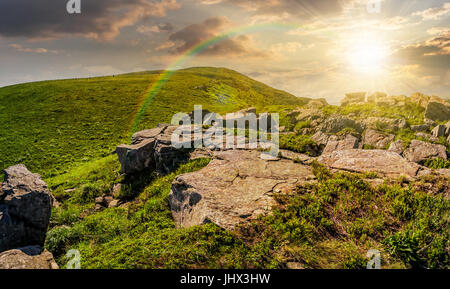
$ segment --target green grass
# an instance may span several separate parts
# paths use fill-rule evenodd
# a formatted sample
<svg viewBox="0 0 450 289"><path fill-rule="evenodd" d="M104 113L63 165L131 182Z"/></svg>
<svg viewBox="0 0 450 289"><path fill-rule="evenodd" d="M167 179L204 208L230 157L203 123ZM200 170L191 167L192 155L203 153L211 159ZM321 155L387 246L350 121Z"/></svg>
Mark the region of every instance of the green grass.
<svg viewBox="0 0 450 289"><path fill-rule="evenodd" d="M0 119L2 126L0 133L0 169L19 163L25 164L30 170L41 174L46 178L62 174L73 168L93 160L108 156L119 143L128 143L130 131L137 113L152 85L160 75L161 71L154 71L107 77L37 82L0 88ZM305 99L295 97L285 92L274 89L231 70L216 68L192 68L178 71L172 76L157 94L143 115L139 129L152 128L158 123L169 122L175 113L192 111L195 105L202 104L206 109L223 114L252 106L265 111L267 107L287 105L293 107L305 104Z"/></svg>
<svg viewBox="0 0 450 289"><path fill-rule="evenodd" d="M449 268L448 245L449 200L442 195L394 184L374 187L362 179L376 176L345 173L332 173L317 163L312 165L318 182L299 186L291 195L276 195L277 205L272 214L240 227L234 232L228 232L212 224L197 226L188 229L176 228L171 215L168 199L172 181L177 175L198 170L208 164L209 159L199 159L185 164L172 174L160 177L141 177L149 180L135 200L126 207L94 211L91 196L84 202L75 193L70 198L62 200L64 209L54 209L45 247L53 253L62 268L66 264L65 253L71 249L81 250L81 268L282 268L286 262L300 262L305 268L326 268L357 269L364 268L367 263L366 254L369 249L378 249L382 253L382 268ZM102 183L110 187L119 180L124 181L120 176L110 177L117 168L117 161L107 158L83 170L77 170L50 180L51 185L65 189L84 186L83 178L88 177L91 184Z"/></svg>
<svg viewBox="0 0 450 289"><path fill-rule="evenodd" d="M316 156L319 151L319 146L307 135L303 135L287 134L285 135L280 135L279 144L280 148L289 150L300 153L304 153L312 156Z"/></svg>

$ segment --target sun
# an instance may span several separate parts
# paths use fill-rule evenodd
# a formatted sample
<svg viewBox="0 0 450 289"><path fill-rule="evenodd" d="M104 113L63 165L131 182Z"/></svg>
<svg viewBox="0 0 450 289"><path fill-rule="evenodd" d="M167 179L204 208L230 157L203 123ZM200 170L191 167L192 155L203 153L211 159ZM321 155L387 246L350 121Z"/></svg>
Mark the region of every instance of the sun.
<svg viewBox="0 0 450 289"><path fill-rule="evenodd" d="M373 37L369 37L365 36L355 40L350 43L347 49L347 60L351 68L357 72L368 74L377 74L383 72L383 71L387 64L387 59L389 54L389 50L385 44L381 41Z"/></svg>

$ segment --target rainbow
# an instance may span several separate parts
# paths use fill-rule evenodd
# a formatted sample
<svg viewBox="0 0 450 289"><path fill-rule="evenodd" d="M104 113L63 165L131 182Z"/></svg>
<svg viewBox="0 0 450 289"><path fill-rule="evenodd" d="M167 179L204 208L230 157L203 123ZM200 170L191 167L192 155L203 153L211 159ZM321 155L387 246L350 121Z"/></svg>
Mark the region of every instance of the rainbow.
<svg viewBox="0 0 450 289"><path fill-rule="evenodd" d="M140 123L147 109L163 86L177 70L180 67L190 59L204 51L210 46L235 36L267 30L289 30L294 29L313 30L309 27L304 25L295 24L273 23L269 23L263 24L239 27L225 32L219 35L206 40L196 45L179 57L165 69L163 73L158 78L154 84L150 88L142 104L135 117L131 130L131 134L135 133L139 128Z"/></svg>

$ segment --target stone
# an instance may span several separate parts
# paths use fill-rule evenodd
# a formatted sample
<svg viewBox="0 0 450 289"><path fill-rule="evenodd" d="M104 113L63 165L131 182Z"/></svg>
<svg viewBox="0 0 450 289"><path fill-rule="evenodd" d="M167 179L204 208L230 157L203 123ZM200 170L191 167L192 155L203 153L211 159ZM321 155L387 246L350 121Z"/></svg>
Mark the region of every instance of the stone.
<svg viewBox="0 0 450 289"><path fill-rule="evenodd" d="M318 145L322 146L326 146L330 137L329 135L324 133L320 131L316 132L311 138L311 140L312 140L318 144Z"/></svg>
<svg viewBox="0 0 450 289"><path fill-rule="evenodd" d="M322 111L318 109L314 108L310 108L312 109L303 109L299 111L297 111L298 113L298 117L297 115L296 119L298 122L303 121L311 121L324 118L324 115Z"/></svg>
<svg viewBox="0 0 450 289"><path fill-rule="evenodd" d="M418 132L420 133L416 133L415 135L417 138L421 138L427 141L432 142L438 142L439 140L439 138L433 136L433 135L426 133Z"/></svg>
<svg viewBox="0 0 450 289"><path fill-rule="evenodd" d="M437 138L442 137L440 136L445 136L446 131L446 127L443 125L439 125L435 127L432 131L432 135Z"/></svg>
<svg viewBox="0 0 450 289"><path fill-rule="evenodd" d="M366 92L355 92L357 93L352 93L346 94L344 99L342 100L341 101L341 106L358 103L364 103L365 101L366 96Z"/></svg>
<svg viewBox="0 0 450 289"><path fill-rule="evenodd" d="M368 145L377 149L386 149L391 142L395 139L395 136L391 134L390 135L386 135L372 129L367 129L363 135L363 143L364 145Z"/></svg>
<svg viewBox="0 0 450 289"><path fill-rule="evenodd" d="M229 151L215 153L215 158L204 168L196 172L181 175L176 177L172 184L172 188L169 198L169 202L174 220L177 227L190 227L211 222L227 230L232 230L238 225L244 222L248 222L256 218L260 215L268 214L276 203L274 199L274 194L290 192L298 185L315 179L310 167L306 166L284 159L277 161L266 161L260 159L260 151L231 150Z"/></svg>
<svg viewBox="0 0 450 289"><path fill-rule="evenodd" d="M119 206L119 200L114 199L113 201L112 199L112 201L108 203L108 208L114 208Z"/></svg>
<svg viewBox="0 0 450 289"><path fill-rule="evenodd" d="M382 117L368 117L364 122L366 128L375 129L390 130L395 131L407 128L407 124L405 120L403 119L397 119Z"/></svg>
<svg viewBox="0 0 450 289"><path fill-rule="evenodd" d="M450 136L450 121L446 123L445 128L445 136Z"/></svg>
<svg viewBox="0 0 450 289"><path fill-rule="evenodd" d="M353 150L345 150L332 152L331 154L323 155L319 157L318 162L322 163L328 167L334 169L360 173L369 172L375 172L387 176L397 177L403 175L412 177L416 177L421 167L415 163L409 161L403 158L398 153L382 150L363 150L355 149Z"/></svg>
<svg viewBox="0 0 450 289"><path fill-rule="evenodd" d="M286 269L291 270L297 270L304 269L304 267L301 263L295 262L287 262L286 265Z"/></svg>
<svg viewBox="0 0 450 289"><path fill-rule="evenodd" d="M424 108L426 108L430 100L430 96L425 95L421 93L414 93L410 98L410 100L411 102L423 107Z"/></svg>
<svg viewBox="0 0 450 289"><path fill-rule="evenodd" d="M364 130L363 126L359 123L352 119L339 115L334 115L332 116L331 116L327 119L320 125L319 130L325 133L329 133L333 134L337 133L346 128L351 128L360 133Z"/></svg>
<svg viewBox="0 0 450 289"><path fill-rule="evenodd" d="M408 160L416 163L420 163L428 159L437 158L441 158L447 160L446 146L441 145L433 144L417 140L413 140L407 149L404 151L403 156Z"/></svg>
<svg viewBox="0 0 450 289"><path fill-rule="evenodd" d="M398 140L396 141L391 143L388 149L388 151L394 152L400 154L398 155L402 155L405 148L405 145L402 140Z"/></svg>
<svg viewBox="0 0 450 289"><path fill-rule="evenodd" d="M425 115L425 117L435 121L446 121L450 120L450 105L436 102L429 102L426 108Z"/></svg>
<svg viewBox="0 0 450 289"><path fill-rule="evenodd" d="M2 185L2 193L0 199L0 252L15 248L33 245L43 246L45 239L50 217L53 200L54 199L49 190L47 185L41 178L39 174L33 174L23 165L15 165L4 170L4 182Z"/></svg>
<svg viewBox="0 0 450 289"><path fill-rule="evenodd" d="M349 134L343 137L335 136L334 135L330 137L327 144L322 153L323 154L328 154L333 152L334 151L352 149L357 149L359 144L359 139L354 136Z"/></svg>
<svg viewBox="0 0 450 289"><path fill-rule="evenodd" d="M31 246L27 247L6 251L0 254L0 270L11 269L59 269L59 268L52 255L49 251L45 250L38 246Z"/></svg>
<svg viewBox="0 0 450 289"><path fill-rule="evenodd" d="M421 125L415 125L411 126L411 130L414 132L428 132L430 130L430 126L427 124L423 124Z"/></svg>
<svg viewBox="0 0 450 289"><path fill-rule="evenodd" d="M116 148L116 152L118 156L119 161L121 164L121 172L127 174L131 174L142 171L154 164L154 150L156 139L154 138L148 138L150 139L145 139L138 144L132 145L120 145Z"/></svg>
<svg viewBox="0 0 450 289"><path fill-rule="evenodd" d="M304 164L311 164L314 160L318 159L316 157L312 157L308 155L291 151L282 149L279 150L282 159L283 158Z"/></svg>
<svg viewBox="0 0 450 289"><path fill-rule="evenodd" d="M134 134L133 135L131 139L132 140L131 145L135 145L139 144L145 140L152 139L153 139L160 134L166 129L168 125L163 124L155 128L141 131Z"/></svg>

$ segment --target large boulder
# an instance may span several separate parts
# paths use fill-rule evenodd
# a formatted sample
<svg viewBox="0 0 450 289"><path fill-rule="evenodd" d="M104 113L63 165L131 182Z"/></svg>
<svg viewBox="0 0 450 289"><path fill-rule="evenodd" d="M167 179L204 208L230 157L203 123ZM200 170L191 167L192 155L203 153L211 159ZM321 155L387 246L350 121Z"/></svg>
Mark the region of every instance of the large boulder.
<svg viewBox="0 0 450 289"><path fill-rule="evenodd" d="M395 139L395 136L390 134L391 135L386 135L379 132L375 130L369 129L367 129L363 135L363 144L378 149L386 149L389 144Z"/></svg>
<svg viewBox="0 0 450 289"><path fill-rule="evenodd" d="M346 128L350 128L360 133L364 130L363 126L359 123L354 120L344 116L338 115L333 115L328 118L320 125L319 130L325 133L327 133L334 134L339 132Z"/></svg>
<svg viewBox="0 0 450 289"><path fill-rule="evenodd" d="M446 147L442 145L433 144L417 140L413 140L407 149L404 151L403 156L408 160L413 162L420 163L428 159L437 158L447 159Z"/></svg>
<svg viewBox="0 0 450 289"><path fill-rule="evenodd" d="M223 152L218 152L208 166L199 171L178 176L173 182L169 200L170 205L175 222L178 227L189 227L211 222L223 228L231 230L238 224L255 219L260 215L269 213L276 203L273 197L276 194L290 191L298 184L315 179L309 167L285 159L279 160L264 160L260 158L261 153L256 151L232 150Z"/></svg>
<svg viewBox="0 0 450 289"><path fill-rule="evenodd" d="M429 102L426 108L425 115L426 118L436 121L446 121L450 120L450 105L448 104L436 102Z"/></svg>
<svg viewBox="0 0 450 289"><path fill-rule="evenodd" d="M430 125L426 124L423 124L419 125L413 125L411 126L411 130L414 132L428 132L430 129L431 128Z"/></svg>
<svg viewBox="0 0 450 289"><path fill-rule="evenodd" d="M45 250L38 246L30 246L22 248L6 251L0 254L0 270L11 269L57 269L59 268L52 255L49 251Z"/></svg>
<svg viewBox="0 0 450 289"><path fill-rule="evenodd" d="M398 153L382 150L343 150L330 153L332 154L323 155L317 160L330 168L335 169L361 173L366 172L375 172L387 176L399 176L403 175L412 177L416 177L420 169L420 166L403 158Z"/></svg>
<svg viewBox="0 0 450 289"><path fill-rule="evenodd" d="M329 138L325 148L324 149L322 153L324 154L328 154L338 150L357 149L359 146L359 140L355 136L348 134L349 135L341 136L336 136L334 135Z"/></svg>
<svg viewBox="0 0 450 289"><path fill-rule="evenodd" d="M152 138L148 139L143 139L140 143L132 145L120 145L116 148L116 152L118 156L119 161L121 164L121 171L126 174L130 174L142 171L147 168L151 167L154 163L154 149L156 141L156 138Z"/></svg>
<svg viewBox="0 0 450 289"><path fill-rule="evenodd" d="M41 179L40 175L31 173L24 165L18 165L7 168L4 172L4 181L0 195L0 252L11 249L33 245L43 246L45 240L47 228L49 223L53 199L49 191L47 184Z"/></svg>

